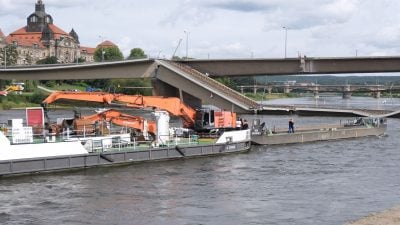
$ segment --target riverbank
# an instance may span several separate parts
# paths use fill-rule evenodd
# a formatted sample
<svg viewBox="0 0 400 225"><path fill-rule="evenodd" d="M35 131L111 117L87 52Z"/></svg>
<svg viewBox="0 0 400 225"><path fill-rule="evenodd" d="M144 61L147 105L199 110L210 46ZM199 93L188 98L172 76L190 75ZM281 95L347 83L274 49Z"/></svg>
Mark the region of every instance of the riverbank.
<svg viewBox="0 0 400 225"><path fill-rule="evenodd" d="M378 213L374 213L367 216L357 221L352 222L345 224L348 225L396 225L400 224L400 206Z"/></svg>

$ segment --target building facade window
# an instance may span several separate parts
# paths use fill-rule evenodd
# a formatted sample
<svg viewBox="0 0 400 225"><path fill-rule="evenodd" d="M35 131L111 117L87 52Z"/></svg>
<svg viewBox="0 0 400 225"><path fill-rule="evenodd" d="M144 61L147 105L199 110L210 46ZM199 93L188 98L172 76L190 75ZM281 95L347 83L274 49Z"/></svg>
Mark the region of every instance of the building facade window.
<svg viewBox="0 0 400 225"><path fill-rule="evenodd" d="M35 16L33 16L30 18L30 22L35 22L33 23L38 22L38 18Z"/></svg>

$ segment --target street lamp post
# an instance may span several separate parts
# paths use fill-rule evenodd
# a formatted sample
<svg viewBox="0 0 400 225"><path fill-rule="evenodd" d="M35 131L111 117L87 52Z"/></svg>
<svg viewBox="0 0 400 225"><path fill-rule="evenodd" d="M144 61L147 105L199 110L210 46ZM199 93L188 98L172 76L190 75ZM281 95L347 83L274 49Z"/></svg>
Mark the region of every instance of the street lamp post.
<svg viewBox="0 0 400 225"><path fill-rule="evenodd" d="M5 45L4 50L4 69L6 69L7 65L7 57L6 59L7 55L7 50Z"/></svg>
<svg viewBox="0 0 400 225"><path fill-rule="evenodd" d="M288 29L285 25L283 28L285 31L285 58L287 58L287 33Z"/></svg>
<svg viewBox="0 0 400 225"><path fill-rule="evenodd" d="M99 36L100 40L101 38L101 44L100 42L101 48L101 62L104 62L104 57L105 51L104 53L103 45L102 45L104 41L103 37L100 35Z"/></svg>
<svg viewBox="0 0 400 225"><path fill-rule="evenodd" d="M186 60L188 60L188 50L189 42L188 44L189 40L189 36L190 32L186 31L183 32L186 34Z"/></svg>

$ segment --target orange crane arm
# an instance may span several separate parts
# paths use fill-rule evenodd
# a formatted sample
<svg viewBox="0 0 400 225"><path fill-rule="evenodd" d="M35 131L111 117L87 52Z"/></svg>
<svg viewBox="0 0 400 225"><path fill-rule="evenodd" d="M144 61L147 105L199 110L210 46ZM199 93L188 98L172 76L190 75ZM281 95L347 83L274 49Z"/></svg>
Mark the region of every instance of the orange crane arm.
<svg viewBox="0 0 400 225"><path fill-rule="evenodd" d="M86 101L104 103L111 104L114 98L114 95L112 94L100 92L52 92L43 102L43 103L50 104L60 99L69 100Z"/></svg>
<svg viewBox="0 0 400 225"><path fill-rule="evenodd" d="M115 110L108 110L101 113L96 114L82 117L78 119L76 119L75 123L81 125L95 123L93 122L104 120L120 126L132 128L142 131L145 129L145 120L143 117L137 116L132 116L127 114L123 114ZM156 130L156 125L154 121L148 121L148 130L150 133L155 134Z"/></svg>
<svg viewBox="0 0 400 225"><path fill-rule="evenodd" d="M54 92L46 98L43 102L49 104L54 102L60 99L64 99L82 101L87 101L103 103L112 104L113 102L124 103L127 107L140 108L152 107L153 108L164 110L175 116L181 117L184 121L184 127L193 127L196 116L196 111L190 107L184 104L179 98L173 97L151 96L131 95L117 94L113 94L101 92Z"/></svg>
<svg viewBox="0 0 400 225"><path fill-rule="evenodd" d="M192 127L196 118L196 111L182 102L179 98L173 97L152 96L130 95L116 95L114 100L118 102L127 103L127 107L142 108L150 107L154 108L164 110L172 115L181 117L183 119L185 127Z"/></svg>

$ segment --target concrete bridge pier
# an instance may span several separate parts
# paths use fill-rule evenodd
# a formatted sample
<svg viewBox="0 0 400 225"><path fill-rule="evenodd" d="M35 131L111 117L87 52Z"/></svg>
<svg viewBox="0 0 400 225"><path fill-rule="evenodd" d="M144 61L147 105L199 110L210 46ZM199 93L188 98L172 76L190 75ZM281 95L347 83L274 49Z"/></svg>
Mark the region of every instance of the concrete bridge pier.
<svg viewBox="0 0 400 225"><path fill-rule="evenodd" d="M267 89L269 95L273 94L272 93L272 89L274 88L270 87L265 88Z"/></svg>
<svg viewBox="0 0 400 225"><path fill-rule="evenodd" d="M346 99L350 99L352 94L351 88L352 87L348 84L344 86L343 89L343 97L341 98Z"/></svg>
<svg viewBox="0 0 400 225"><path fill-rule="evenodd" d="M290 89L289 85L285 85L283 88L284 94L289 94L291 91L291 87Z"/></svg>
<svg viewBox="0 0 400 225"><path fill-rule="evenodd" d="M162 81L157 79L158 78L153 78L152 80L153 92L153 96L154 96L177 97L181 99L184 103L195 109L200 109L202 106L202 100L185 92Z"/></svg>
<svg viewBox="0 0 400 225"><path fill-rule="evenodd" d="M240 87L241 94L244 94L244 87L242 87L244 86Z"/></svg>
<svg viewBox="0 0 400 225"><path fill-rule="evenodd" d="M372 91L372 96L375 98L380 98L381 96L381 92L379 91L374 91L373 93Z"/></svg>
<svg viewBox="0 0 400 225"><path fill-rule="evenodd" d="M347 91L343 92L342 98L345 99L350 99L352 95L352 92L345 92Z"/></svg>
<svg viewBox="0 0 400 225"><path fill-rule="evenodd" d="M319 88L320 87L316 86L312 89L314 96L315 99L319 98Z"/></svg>
<svg viewBox="0 0 400 225"><path fill-rule="evenodd" d="M258 94L257 93L257 88L258 87L254 86L253 91L254 95Z"/></svg>

